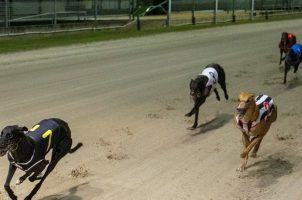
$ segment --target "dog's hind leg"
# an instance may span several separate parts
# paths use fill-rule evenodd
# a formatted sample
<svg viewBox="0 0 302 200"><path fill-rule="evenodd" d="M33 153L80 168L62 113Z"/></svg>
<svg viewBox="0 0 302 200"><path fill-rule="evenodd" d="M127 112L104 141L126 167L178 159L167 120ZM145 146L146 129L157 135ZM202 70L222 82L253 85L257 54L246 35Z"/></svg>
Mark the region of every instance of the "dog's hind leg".
<svg viewBox="0 0 302 200"><path fill-rule="evenodd" d="M17 180L16 185L19 185L23 183L32 173L33 172L27 172Z"/></svg>
<svg viewBox="0 0 302 200"><path fill-rule="evenodd" d="M51 173L59 161L61 159L67 154L71 148L72 144L72 139L70 138L66 138L60 142L54 147L51 160L43 176L39 182L33 189L29 195L24 199L27 200L31 200L33 197L38 191L48 175Z"/></svg>
<svg viewBox="0 0 302 200"><path fill-rule="evenodd" d="M252 148L263 139L263 136L261 136L257 137L253 138L253 139L250 143L246 149L245 147L245 150L241 153L241 157L243 158L247 155L248 155Z"/></svg>
<svg viewBox="0 0 302 200"><path fill-rule="evenodd" d="M298 64L294 66L294 72L295 74L298 70L299 64Z"/></svg>
<svg viewBox="0 0 302 200"><path fill-rule="evenodd" d="M29 181L32 182L36 181L37 180L41 180L43 176L41 176L41 174L42 172L49 163L49 161L47 160L43 160L38 167L34 172L29 178Z"/></svg>
<svg viewBox="0 0 302 200"><path fill-rule="evenodd" d="M216 97L217 100L220 101L220 97L218 92L216 88L214 88L214 90Z"/></svg>
<svg viewBox="0 0 302 200"><path fill-rule="evenodd" d="M218 82L224 92L225 98L226 99L230 98L229 97L227 93L226 85L225 81L226 77L225 79L225 73L223 69L224 68L220 68L219 73L218 71L219 75Z"/></svg>

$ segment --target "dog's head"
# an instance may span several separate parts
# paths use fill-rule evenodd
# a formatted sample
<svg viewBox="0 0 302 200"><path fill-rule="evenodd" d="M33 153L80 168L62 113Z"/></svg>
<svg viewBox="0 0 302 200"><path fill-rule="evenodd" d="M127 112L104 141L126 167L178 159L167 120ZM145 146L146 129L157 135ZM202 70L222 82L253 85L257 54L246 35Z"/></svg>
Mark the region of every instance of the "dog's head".
<svg viewBox="0 0 302 200"><path fill-rule="evenodd" d="M191 79L190 86L189 84L190 90L190 95L193 96L198 96L198 95L200 96L199 86L199 82L196 80Z"/></svg>
<svg viewBox="0 0 302 200"><path fill-rule="evenodd" d="M253 94L245 92L241 92L239 95L239 100L238 98L239 104L236 109L237 115L240 117L238 118L243 118L246 113L247 113L249 109L255 106L255 98Z"/></svg>
<svg viewBox="0 0 302 200"><path fill-rule="evenodd" d="M12 125L14 126L8 126L4 128L1 132L0 137L0 157L4 156L7 152L15 148L18 143L23 136L24 138L24 131L28 131L26 127L20 127L16 125Z"/></svg>
<svg viewBox="0 0 302 200"><path fill-rule="evenodd" d="M288 43L288 33L287 32L283 32L281 35L281 42L284 46L285 45Z"/></svg>
<svg viewBox="0 0 302 200"><path fill-rule="evenodd" d="M194 80L192 78L191 80L189 88L190 86L190 95L195 98L200 98L202 96L204 88L205 88L205 86L204 82L206 81L203 76L200 76Z"/></svg>

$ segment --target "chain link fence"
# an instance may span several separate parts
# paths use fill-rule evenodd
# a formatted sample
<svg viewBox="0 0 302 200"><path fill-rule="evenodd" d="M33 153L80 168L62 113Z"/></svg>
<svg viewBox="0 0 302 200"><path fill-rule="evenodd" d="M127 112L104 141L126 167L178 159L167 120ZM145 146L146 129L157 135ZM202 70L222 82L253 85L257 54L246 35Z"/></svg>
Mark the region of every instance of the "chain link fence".
<svg viewBox="0 0 302 200"><path fill-rule="evenodd" d="M94 27L95 28L102 28L110 26L121 26L128 23L135 6L131 0L0 0L0 34L10 34L26 32L40 31L64 30L81 29Z"/></svg>
<svg viewBox="0 0 302 200"><path fill-rule="evenodd" d="M133 23L135 19L140 19L137 27L142 28L155 28L160 26L190 24L205 23L217 23L250 19L269 18L276 16L300 14L302 11L302 0L0 0L0 35L52 32L53 31L73 31L90 29L100 29L110 27L122 27Z"/></svg>
<svg viewBox="0 0 302 200"><path fill-rule="evenodd" d="M172 9L171 18L171 23L174 24L199 23L215 23L233 21L237 20L241 20L265 18L273 17L278 15L293 14L302 13L302 0L172 0L171 11Z"/></svg>

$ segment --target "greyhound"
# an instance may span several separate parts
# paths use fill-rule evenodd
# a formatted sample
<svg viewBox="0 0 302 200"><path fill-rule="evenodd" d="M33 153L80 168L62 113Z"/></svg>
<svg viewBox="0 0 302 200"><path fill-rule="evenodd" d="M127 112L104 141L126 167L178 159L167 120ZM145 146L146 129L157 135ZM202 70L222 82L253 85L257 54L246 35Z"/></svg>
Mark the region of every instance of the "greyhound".
<svg viewBox="0 0 302 200"><path fill-rule="evenodd" d="M207 65L200 75L199 74L195 80L191 79L190 86L190 94L192 97L194 102L194 106L190 112L185 115L185 116L190 117L194 114L195 114L195 121L193 125L190 129L192 130L196 128L198 124L199 107L205 102L206 98L210 96L213 90L215 92L217 101L220 101L220 97L216 88L216 86L217 82L218 82L224 92L225 97L226 101L229 98L227 92L225 80L225 73L223 68L218 64L213 63L208 65Z"/></svg>
<svg viewBox="0 0 302 200"><path fill-rule="evenodd" d="M291 33L283 32L281 36L281 39L279 43L280 55L280 59L279 63L281 66L281 62L286 58L284 56L283 58L283 53L286 54L292 45L296 44L296 37L295 35Z"/></svg>
<svg viewBox="0 0 302 200"><path fill-rule="evenodd" d="M241 166L237 170L241 172L245 170L247 164L249 152L253 149L251 156L256 157L259 148L262 140L270 128L271 124L276 121L277 117L277 107L274 103L272 98L266 95L260 95L256 97L252 94L245 92L241 92L239 96L239 104L236 110L234 118L235 122L237 128L241 130L242 134L243 150L240 155L242 159Z"/></svg>
<svg viewBox="0 0 302 200"><path fill-rule="evenodd" d="M18 168L26 173L18 179L17 183L19 185L27 178L32 182L38 180L40 180L30 193L24 200L30 200L38 191L46 178L53 170L57 164L66 154L74 152L84 144L79 143L72 149L72 141L70 128L66 122L60 119L54 118L50 119L45 119L41 121L28 131L28 127L21 127L17 125L8 126L3 129L0 136L0 156L4 156L7 152L9 163L9 169L6 181L4 187L11 199L15 200L18 198L10 187L10 183L17 168ZM50 162L44 159L46 155L52 148L52 154ZM44 175L40 175L45 168L46 168Z"/></svg>
<svg viewBox="0 0 302 200"><path fill-rule="evenodd" d="M292 46L288 52L285 57L285 62L284 75L284 79L283 83L285 84L286 82L287 74L291 67L292 65L294 68L294 73L296 73L300 64L302 61L302 45L298 44L296 44Z"/></svg>

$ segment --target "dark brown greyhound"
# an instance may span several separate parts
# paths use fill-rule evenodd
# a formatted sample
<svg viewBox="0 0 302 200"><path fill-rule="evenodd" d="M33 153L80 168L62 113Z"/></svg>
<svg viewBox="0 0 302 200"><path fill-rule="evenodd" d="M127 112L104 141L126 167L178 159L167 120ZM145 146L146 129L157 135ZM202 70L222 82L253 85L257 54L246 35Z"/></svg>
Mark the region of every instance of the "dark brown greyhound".
<svg viewBox="0 0 302 200"><path fill-rule="evenodd" d="M287 54L289 50L292 45L296 44L296 37L295 35L291 33L283 32L281 36L281 39L279 43L280 55L280 59L279 64L281 64L281 62L286 58L282 56L284 55L282 54Z"/></svg>

